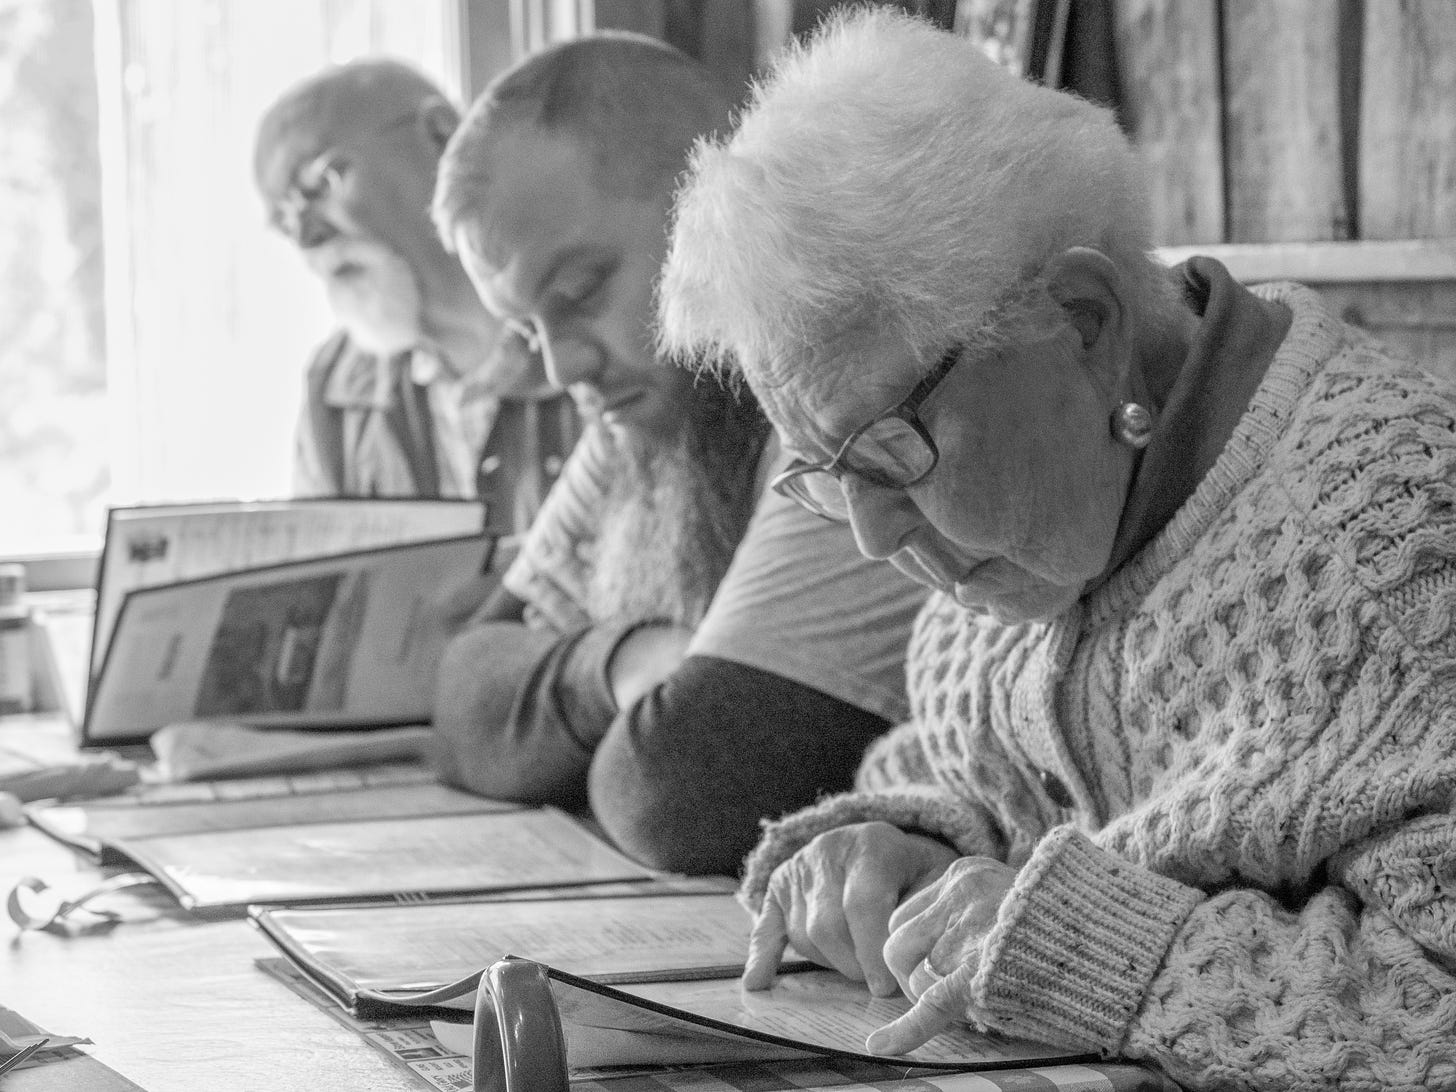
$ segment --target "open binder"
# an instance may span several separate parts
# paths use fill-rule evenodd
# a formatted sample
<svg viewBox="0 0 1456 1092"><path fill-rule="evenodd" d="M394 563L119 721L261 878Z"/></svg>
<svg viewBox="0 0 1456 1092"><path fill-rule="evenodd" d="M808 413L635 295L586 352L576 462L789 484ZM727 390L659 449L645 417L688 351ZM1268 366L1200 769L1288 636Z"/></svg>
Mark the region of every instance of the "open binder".
<svg viewBox="0 0 1456 1092"><path fill-rule="evenodd" d="M356 1015L385 1016L425 1009L449 1022L436 1029L443 1039L470 1034L458 1022L475 1012L476 1038L489 1033L479 1019L526 1021L531 1028L530 1051L553 1036L553 1021L562 1022L573 1066L783 1059L821 1054L865 1060L865 1035L907 1010L904 997L872 997L866 986L789 955L772 990L746 994L738 982L747 957L752 918L731 895L648 891L637 895L484 903L464 901L415 907L288 907L253 911L252 919L298 969ZM943 1035L902 1063L912 1067L988 1067L1067 1057L1067 1051L1032 1042L1012 1041L963 1029ZM543 994L513 954L527 950L550 986Z"/></svg>
<svg viewBox="0 0 1456 1092"><path fill-rule="evenodd" d="M649 882L520 893L509 903L492 894L440 900L422 904L252 908L249 918L298 970L355 1017L378 1018L418 1012L420 994L444 990L440 1007L471 1012L475 1003L473 990L451 991L453 986L511 952L526 950L541 960L602 982L641 982L653 979L724 978L739 974L746 957L750 918L733 897L728 878L659 876Z"/></svg>
<svg viewBox="0 0 1456 1092"><path fill-rule="evenodd" d="M650 874L558 809L540 808L515 811L317 823L132 839L119 844L120 850L163 883L185 909L202 914L242 914L251 903L314 904L370 898L385 901L418 900L467 892L501 891L649 878Z"/></svg>
<svg viewBox="0 0 1456 1092"><path fill-rule="evenodd" d="M90 804L30 810L32 822L74 846L96 852L105 863L134 864L157 879L187 911L210 917L242 916L252 904L316 905L343 902L418 902L470 893L499 892L649 880L653 874L615 849L573 817L555 808L530 808L481 798L429 782L407 781L343 791L208 800L164 806Z"/></svg>
<svg viewBox="0 0 1456 1092"><path fill-rule="evenodd" d="M391 726L427 722L432 706L432 670L448 635L434 622L432 602L442 586L477 575L490 564L495 542L474 534L250 568L128 591L118 608L102 658L89 688L81 732L82 746L139 742L169 723L200 721L296 728Z"/></svg>
<svg viewBox="0 0 1456 1092"><path fill-rule="evenodd" d="M638 1071L669 1073L668 1066L752 1067L760 1086L765 1068L820 1066L836 1071L873 1072L874 1088L902 1078L913 1088L958 1091L1029 1087L1108 1092L1170 1092L1174 1087L1156 1072L1130 1065L1096 1062L1054 1047L956 1028L908 1057L876 1058L863 1050L867 1033L907 1010L905 998L873 999L863 985L789 956L772 991L745 994L739 984L752 920L722 883L686 888L687 878L660 878L634 892L621 885L517 896L511 904L486 896L419 905L253 908L251 919L288 958L258 960L260 967L287 982L289 973L310 983L316 1005L331 997L342 1019L417 1022L426 1016L439 1047L449 1056L472 1059L475 1089L508 1092L566 1089L567 1081L622 1065ZM529 950L530 960L509 954Z"/></svg>
<svg viewBox="0 0 1456 1092"><path fill-rule="evenodd" d="M301 498L113 506L108 510L103 549L97 572L97 598L91 647L91 676L99 672L121 606L130 591L278 564L388 546L476 534L483 530L483 513L478 501L424 498Z"/></svg>
<svg viewBox="0 0 1456 1092"><path fill-rule="evenodd" d="M891 1062L907 1072L971 1071L1094 1060L1063 1048L979 1033L964 1025L949 1030L909 1054L887 1059L866 1053L863 1044L869 1033L909 1008L904 997L873 998L865 987L827 969L784 974L770 991L746 993L735 978L612 986L531 960L508 956L475 976L478 989L470 1042L476 1089L494 1092L567 1092L571 1067L631 1064L803 1059L818 1056L857 1061ZM443 1042L449 1039L452 1025L436 1025Z"/></svg>
<svg viewBox="0 0 1456 1092"><path fill-rule="evenodd" d="M63 802L38 801L25 809L30 825L105 866L124 866L130 861L125 848L136 839L350 820L386 820L422 816L459 815L522 810L523 805L480 797L440 783L434 772L417 761L384 763L279 775L168 783L143 782L117 794Z"/></svg>
<svg viewBox="0 0 1456 1092"><path fill-rule="evenodd" d="M746 993L739 982L748 949L752 918L731 895L658 892L630 896L368 908L281 908L253 911L252 918L294 965L357 1015L383 1016L425 1010L441 1018L436 1035L462 1053L484 1049L495 1023L509 1024L513 1036L489 1049L522 1051L527 1072L563 1033L565 1057L575 1068L662 1063L706 1063L829 1056L866 1060L865 1036L909 1008L904 997L874 998L863 984L794 958L792 952L772 990ZM1067 1050L959 1029L944 1034L896 1064L929 1069L1002 1067L1069 1057ZM474 1012L474 1046L463 1020Z"/></svg>

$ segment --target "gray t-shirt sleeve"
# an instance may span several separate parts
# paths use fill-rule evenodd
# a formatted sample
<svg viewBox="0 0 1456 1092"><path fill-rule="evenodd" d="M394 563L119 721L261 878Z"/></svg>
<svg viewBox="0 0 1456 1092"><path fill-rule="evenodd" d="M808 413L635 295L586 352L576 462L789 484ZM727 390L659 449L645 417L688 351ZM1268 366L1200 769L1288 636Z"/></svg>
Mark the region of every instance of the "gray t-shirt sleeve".
<svg viewBox="0 0 1456 1092"><path fill-rule="evenodd" d="M911 623L929 593L886 562L866 559L857 549L850 526L826 521L770 489L765 489L733 561L688 649L688 655L712 655L785 677L896 723L908 717L904 664Z"/></svg>

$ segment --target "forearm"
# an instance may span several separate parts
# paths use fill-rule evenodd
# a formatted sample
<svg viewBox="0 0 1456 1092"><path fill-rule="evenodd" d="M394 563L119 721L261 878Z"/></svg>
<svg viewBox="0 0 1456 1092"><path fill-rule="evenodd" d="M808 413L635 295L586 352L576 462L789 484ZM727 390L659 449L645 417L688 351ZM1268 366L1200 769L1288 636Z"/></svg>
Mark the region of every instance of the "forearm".
<svg viewBox="0 0 1456 1092"><path fill-rule="evenodd" d="M434 724L442 744L441 775L450 782L490 797L536 803L577 804L584 798L587 772L593 752L616 713L604 665L623 633L620 627L595 627L566 636L513 623L497 622L476 626L452 641L438 670Z"/></svg>
<svg viewBox="0 0 1456 1092"><path fill-rule="evenodd" d="M592 765L590 783L593 808L604 828L627 852L656 867L694 873L735 874L759 833L760 821L809 804L822 794L847 788L864 747L889 726L882 718L779 676L714 656L690 656L665 680L616 717Z"/></svg>
<svg viewBox="0 0 1456 1092"><path fill-rule="evenodd" d="M1304 1089L1448 1086L1456 1082L1456 1011L1449 1005L1456 981L1407 927L1384 908L1363 905L1348 888L1335 884L1318 890L1291 911L1263 891L1241 888L1210 897L1104 852L1071 828L1062 828L1038 847L983 947L965 1014L1005 1032L1152 1061L1188 1088ZM1450 958L1450 900L1439 899L1447 922L1445 958Z"/></svg>

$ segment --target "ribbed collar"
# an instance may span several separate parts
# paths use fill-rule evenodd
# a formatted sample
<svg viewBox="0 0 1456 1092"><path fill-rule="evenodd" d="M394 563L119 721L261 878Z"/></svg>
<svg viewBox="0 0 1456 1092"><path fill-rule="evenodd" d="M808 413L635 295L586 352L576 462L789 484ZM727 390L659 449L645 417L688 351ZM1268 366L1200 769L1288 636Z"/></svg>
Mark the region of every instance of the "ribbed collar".
<svg viewBox="0 0 1456 1092"><path fill-rule="evenodd" d="M1181 376L1168 405L1173 406L1186 382L1198 385L1207 369L1226 361L1225 354L1242 339L1226 327L1238 323L1263 301L1282 303L1293 313L1291 326L1228 441L1187 500L1172 513L1164 528L1102 586L1082 600L1083 625L1094 627L1133 608L1193 546L1255 474L1267 464L1296 405L1321 367L1335 352L1341 340L1341 324L1315 291L1286 281L1263 285L1251 291L1236 283L1221 264L1205 257L1190 261L1196 275L1210 284L1210 295L1194 350L1198 363Z"/></svg>

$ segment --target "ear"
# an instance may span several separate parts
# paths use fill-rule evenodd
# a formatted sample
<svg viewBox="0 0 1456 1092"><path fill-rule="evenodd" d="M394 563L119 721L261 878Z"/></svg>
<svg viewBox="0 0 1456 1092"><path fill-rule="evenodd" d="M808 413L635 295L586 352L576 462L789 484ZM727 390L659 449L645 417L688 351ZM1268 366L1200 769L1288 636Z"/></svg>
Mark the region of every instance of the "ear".
<svg viewBox="0 0 1456 1092"><path fill-rule="evenodd" d="M440 96L430 96L419 105L419 115L428 139L438 155L442 155L446 145L458 126L460 117L454 106Z"/></svg>
<svg viewBox="0 0 1456 1092"><path fill-rule="evenodd" d="M1123 318L1120 291L1120 278L1116 265L1101 251L1085 247L1072 247L1055 256L1046 266L1048 291L1067 312L1069 320L1080 333L1084 350L1092 350L1101 339L1119 333Z"/></svg>

